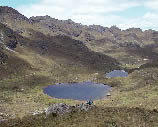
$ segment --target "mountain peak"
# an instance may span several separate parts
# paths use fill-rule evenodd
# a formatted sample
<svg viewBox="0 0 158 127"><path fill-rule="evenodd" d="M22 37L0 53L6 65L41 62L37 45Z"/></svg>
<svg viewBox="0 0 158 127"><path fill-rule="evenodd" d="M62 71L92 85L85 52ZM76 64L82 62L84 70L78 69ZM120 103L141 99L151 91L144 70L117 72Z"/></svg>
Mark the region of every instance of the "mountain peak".
<svg viewBox="0 0 158 127"><path fill-rule="evenodd" d="M10 7L6 6L0 6L0 13L7 13L20 14L18 11Z"/></svg>
<svg viewBox="0 0 158 127"><path fill-rule="evenodd" d="M28 20L28 18L23 15L16 10L11 7L5 6L0 6L0 14L1 18L5 18L3 17L4 15L8 17L6 18L13 19L17 19Z"/></svg>

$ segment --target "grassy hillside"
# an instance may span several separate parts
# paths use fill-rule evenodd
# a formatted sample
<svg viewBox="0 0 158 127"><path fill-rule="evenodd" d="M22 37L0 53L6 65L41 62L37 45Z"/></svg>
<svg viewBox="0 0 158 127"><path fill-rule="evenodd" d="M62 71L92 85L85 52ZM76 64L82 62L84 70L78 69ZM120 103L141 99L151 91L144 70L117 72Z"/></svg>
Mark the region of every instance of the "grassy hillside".
<svg viewBox="0 0 158 127"><path fill-rule="evenodd" d="M143 32L139 29L133 28L123 31L114 26L110 28L107 28L99 26L84 26L80 24L77 24L70 20L65 21L53 19L48 16L27 18L12 8L4 7L0 7L0 92L0 121L3 119L9 119L9 121L0 122L0 126L25 127L36 126L34 127L47 126L79 126L96 126L119 127L133 127L137 126L144 127L157 127L158 119L158 67L157 61L158 57L157 32L151 30ZM45 119L43 114L33 116L32 114L37 111L43 111L52 104L57 103L64 103L72 105L83 101L60 99L53 98L44 94L42 88L52 84L63 82L80 82L90 80L96 82L108 84L112 87L110 92L111 96L103 99L94 101L94 103L97 107L96 109L85 112L75 112L59 117L50 116L49 118ZM107 79L105 75L108 72L115 69L124 69L131 72L127 78L115 78Z"/></svg>
<svg viewBox="0 0 158 127"><path fill-rule="evenodd" d="M29 29L29 33L28 38L20 35L5 25L0 24L1 36L0 35L1 41L1 55L0 74L1 78L0 83L0 96L1 100L0 107L1 105L0 112L3 113L12 115L16 115L18 117L22 117L28 114L32 111L37 110L42 110L46 107L51 103L62 102L63 100L52 99L43 93L42 88L48 85L57 83L62 82L78 82L88 80L95 80L95 73L104 73L112 69L119 68L119 63L114 59L108 56L103 55L99 53L96 53L88 49L84 44L79 41L74 40L69 37L63 36L47 36L40 32ZM64 102L70 103L74 103L72 100L66 101Z"/></svg>
<svg viewBox="0 0 158 127"><path fill-rule="evenodd" d="M129 68L133 68L141 66L141 65L158 59L157 54L157 46L158 48L157 41L157 31L151 30L142 31L141 29L137 28L131 28L126 30L122 30L116 27L117 26L113 26L110 28L104 27L97 25L85 26L81 24L73 22L72 20L60 20L52 18L48 16L42 16L32 17L29 19L12 8L6 7L2 7L1 6L0 11L1 22L5 24L12 29L24 37L29 38L33 38L31 37L35 35L30 32L33 31L40 33L38 36L41 36L42 33L44 36L67 36L73 39L78 40L85 44L90 50L101 53L102 54L107 55L115 59L119 62L125 67ZM149 61L144 61L144 59L149 59Z"/></svg>
<svg viewBox="0 0 158 127"><path fill-rule="evenodd" d="M157 31L151 30L142 31L141 29L137 28L130 28L126 30L122 30L118 28L115 26L110 27L110 28L97 25L93 25L87 26L77 23L73 22L71 19L67 20L60 20L52 18L49 16L39 16L28 18L21 14L19 12L12 8L0 6L0 15L1 19L0 22L4 23L15 31L24 36L26 36L29 34L28 29L32 29L36 31L38 31L46 35L56 36L57 35L65 35L70 37L76 40L79 40L85 43L89 46L98 45L102 45L102 47L107 48L125 47L128 48L135 47L133 48L142 47L153 44L157 41L157 37L158 33Z"/></svg>

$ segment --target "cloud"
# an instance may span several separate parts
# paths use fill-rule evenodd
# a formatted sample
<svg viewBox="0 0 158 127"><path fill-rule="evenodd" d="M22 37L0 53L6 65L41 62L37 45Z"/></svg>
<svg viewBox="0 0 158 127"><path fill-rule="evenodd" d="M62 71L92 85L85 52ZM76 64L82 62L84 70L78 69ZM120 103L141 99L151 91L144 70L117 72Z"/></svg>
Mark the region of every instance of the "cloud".
<svg viewBox="0 0 158 127"><path fill-rule="evenodd" d="M140 28L144 30L151 29L158 30L158 21L157 23L158 19L158 14L149 12L147 13L141 17L135 18L128 20L130 19L121 19L123 20L122 23L118 24L118 28L119 27L123 29L126 29L130 27Z"/></svg>
<svg viewBox="0 0 158 127"><path fill-rule="evenodd" d="M22 6L17 8L18 10L19 11L24 14L28 17L40 15L49 15L52 17L61 17L59 18L65 19L69 18L77 14L83 15L88 14L90 15L95 14L99 15L101 14L105 14L111 12L118 11L122 11L128 9L128 8L137 6L140 4L137 2L130 2L130 0L117 0L117 2L116 2L109 0L41 0L40 2L35 4Z"/></svg>
<svg viewBox="0 0 158 127"><path fill-rule="evenodd" d="M105 26L108 27L113 26L111 25L116 25L116 21L119 21L121 23L122 20L120 19L122 18L116 15L109 15L105 16L99 15L75 15L70 18L74 21L80 23L78 22L82 22L84 24L92 25L92 24Z"/></svg>
<svg viewBox="0 0 158 127"><path fill-rule="evenodd" d="M158 21L158 14L151 12L146 13L146 14L141 16L141 17L130 19L126 17L122 18L121 16L115 14L115 12L123 12L130 8L142 6L154 9L158 7L157 3L158 4L157 0L131 0L118 0L114 2L113 0L42 0L39 2L34 4L21 6L16 9L23 14L28 17L35 16L43 16L48 15L54 18L56 18L62 20L71 19L76 22L81 23L85 25L91 25L93 24L106 26L111 27L109 26L115 25L121 28L122 29L126 29L130 27L139 27L143 29L146 29L151 28L155 29L158 24L156 21ZM134 11L133 9L133 13L137 13ZM155 4L151 3L154 2Z"/></svg>
<svg viewBox="0 0 158 127"><path fill-rule="evenodd" d="M158 0L149 0L145 2L144 1L144 6L154 10L158 10Z"/></svg>

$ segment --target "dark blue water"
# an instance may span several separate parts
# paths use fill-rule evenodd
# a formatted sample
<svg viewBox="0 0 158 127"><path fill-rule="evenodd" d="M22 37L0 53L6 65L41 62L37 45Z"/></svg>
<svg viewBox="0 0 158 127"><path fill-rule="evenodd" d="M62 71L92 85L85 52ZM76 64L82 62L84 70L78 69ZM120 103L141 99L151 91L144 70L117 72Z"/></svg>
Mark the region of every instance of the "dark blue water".
<svg viewBox="0 0 158 127"><path fill-rule="evenodd" d="M83 100L91 100L89 99L95 100L104 98L107 94L109 92L110 88L108 85L101 84L97 84L92 82L83 82L79 83L62 83L54 85L51 85L43 89L45 94L46 94L53 97L61 99L62 97L62 99L66 99Z"/></svg>
<svg viewBox="0 0 158 127"><path fill-rule="evenodd" d="M106 74L107 79L108 78L117 77L127 77L128 75L128 73L123 70L116 70L112 71Z"/></svg>

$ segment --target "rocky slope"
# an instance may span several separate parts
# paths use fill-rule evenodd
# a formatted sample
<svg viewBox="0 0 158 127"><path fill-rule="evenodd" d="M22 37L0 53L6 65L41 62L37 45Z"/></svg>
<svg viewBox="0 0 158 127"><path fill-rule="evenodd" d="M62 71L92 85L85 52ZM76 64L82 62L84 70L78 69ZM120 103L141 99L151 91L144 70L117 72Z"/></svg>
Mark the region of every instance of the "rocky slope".
<svg viewBox="0 0 158 127"><path fill-rule="evenodd" d="M153 30L149 30L143 31L141 29L137 28L131 28L126 30L122 30L118 28L115 26L113 26L109 28L97 25L92 25L88 26L80 24L81 23L76 23L69 19L70 20L60 20L52 18L49 16L42 16L32 17L29 19L21 14L17 11L12 8L6 7L0 7L0 22L4 23L11 28L21 34L24 34L27 30L28 29L32 29L41 32L46 35L48 34L52 36L59 35L65 35L80 41L98 44L103 43L109 44L109 45L117 47L144 47L144 46L152 44L157 43L157 36L158 32Z"/></svg>
<svg viewBox="0 0 158 127"><path fill-rule="evenodd" d="M79 40L76 40L72 38L67 34L60 34L60 30L57 30L56 34L50 34L54 32L48 28L47 27L47 26L41 23L40 22L40 25L38 20L29 19L24 16L17 11L11 8L7 7L0 7L0 23L1 21L0 28L0 45L1 49L0 51L1 55L0 59L2 64L1 63L1 68L8 68L8 70L4 69L0 69L2 70L6 70L8 75L9 73L13 71L7 71L11 68L13 68L10 70L16 70L16 68L24 68L22 67L27 65L28 66L33 66L37 69L39 69L36 65L36 68L30 61L30 57L32 56L28 55L28 51L29 52L35 55L38 54L40 55L41 59L45 59L47 56L47 59L52 60L60 65L64 66L68 66L72 65L80 67L84 67L93 70L109 71L109 69L114 68L119 68L118 65L119 63L114 59L108 56L89 50L83 42ZM13 60L11 59L16 59L20 61L24 64L17 65L16 61L10 62ZM48 18L50 17L46 16L46 20ZM2 74L5 71L1 71ZM12 66L13 65L16 65L16 67ZM55 20L50 18L52 20L50 21ZM67 23L66 20L65 23ZM77 27L76 30L78 30ZM58 24L58 20L57 23Z"/></svg>
<svg viewBox="0 0 158 127"><path fill-rule="evenodd" d="M28 18L21 14L19 12L12 8L6 7L0 7L0 22L7 25L7 27L8 27L12 29L17 33L27 38L32 38L34 33L37 32L39 35L42 34L45 36L53 37L58 36L66 36L74 40L78 40L82 43L86 45L90 50L101 53L102 54L107 55L116 59L122 64L126 64L130 63L133 64L137 64L137 66L140 66L140 63L145 63L148 61L143 61L143 59L149 59L149 61L147 62L155 61L158 59L157 55L158 51L158 42L157 44L158 36L158 32L154 30L150 30L142 31L141 29L137 28L130 28L126 30L122 30L118 28L115 26L110 27L110 28L97 25L92 25L88 26L73 22L72 20L60 20L52 18L49 16L39 16ZM127 58L130 60L125 60L125 58Z"/></svg>
<svg viewBox="0 0 158 127"><path fill-rule="evenodd" d="M20 41L22 38L22 36L18 36L14 31L6 27L5 25L1 24L0 25L0 76L1 78L8 77L10 75L14 74L18 72L19 74L21 71L25 71L25 69L31 69L31 67L28 62L27 62L23 59L17 57L16 55L16 51L13 51L17 48L22 45L22 41Z"/></svg>

